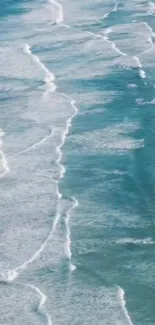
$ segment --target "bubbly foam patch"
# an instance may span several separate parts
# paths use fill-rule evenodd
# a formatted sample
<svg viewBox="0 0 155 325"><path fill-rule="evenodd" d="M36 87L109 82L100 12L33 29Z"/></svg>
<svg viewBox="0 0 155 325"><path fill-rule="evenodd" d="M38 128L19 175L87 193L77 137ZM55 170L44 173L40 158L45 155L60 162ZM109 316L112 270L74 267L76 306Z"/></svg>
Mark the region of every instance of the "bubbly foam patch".
<svg viewBox="0 0 155 325"><path fill-rule="evenodd" d="M8 271L4 271L0 272L0 282L8 283L12 282L17 278L18 274L15 270L6 270Z"/></svg>
<svg viewBox="0 0 155 325"><path fill-rule="evenodd" d="M77 145L78 145L79 150L86 151L87 151L88 154L98 152L106 152L108 151L109 153L116 152L123 152L129 150L140 148L144 147L144 141L143 139L139 139L137 140L128 135L128 132L135 131L138 127L138 125L133 123L121 123L123 124L119 124L107 127L101 130L94 131L88 132L84 132L82 135L74 136L71 137L72 141Z"/></svg>

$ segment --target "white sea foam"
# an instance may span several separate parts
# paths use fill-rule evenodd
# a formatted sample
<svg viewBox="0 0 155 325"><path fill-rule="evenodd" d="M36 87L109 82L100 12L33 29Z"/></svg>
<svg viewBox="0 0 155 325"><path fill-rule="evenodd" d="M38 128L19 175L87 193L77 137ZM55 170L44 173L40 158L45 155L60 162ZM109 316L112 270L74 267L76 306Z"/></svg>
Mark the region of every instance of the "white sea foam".
<svg viewBox="0 0 155 325"><path fill-rule="evenodd" d="M55 217L52 227L51 231L50 231L49 235L46 239L41 246L32 257L14 270L16 272L22 271L23 270L27 268L27 266L36 260L44 249L48 242L52 237L56 229L56 227L60 218L60 201L62 197L62 195L59 190L59 180L57 180L55 181L56 185L56 194L58 199L56 216ZM66 122L66 127L64 133L62 134L62 138L60 143L56 148L56 149L58 156L56 163L59 169L60 175L59 174L59 179L63 177L65 172L65 168L64 167L61 163L62 154L61 149L64 144L66 137L69 131L70 125L71 127L71 122L74 117L77 113L78 110L76 106L75 105L75 101L66 95L62 93L60 93L60 95L71 100L71 104L74 109L74 113L71 116Z"/></svg>
<svg viewBox="0 0 155 325"><path fill-rule="evenodd" d="M17 270L7 270L6 272L4 271L0 272L0 282L9 283L13 281L17 278L18 274L16 271Z"/></svg>
<svg viewBox="0 0 155 325"><path fill-rule="evenodd" d="M103 33L105 34L104 39L111 44L112 48L119 54L122 56L127 57L127 53L124 52L119 49L114 42L109 39L107 35L111 33L112 31L113 30L109 28ZM139 75L142 79L146 78L146 74L144 70L142 69L142 65L138 57L137 56L133 56L133 58L135 61L137 66L135 66L139 68Z"/></svg>
<svg viewBox="0 0 155 325"><path fill-rule="evenodd" d="M103 38L109 43L110 43L112 47L118 54L122 56L126 56L127 54L121 51L116 45L113 41L109 40L109 37L107 35L111 33L112 31L109 27L104 33L104 34Z"/></svg>
<svg viewBox="0 0 155 325"><path fill-rule="evenodd" d="M70 117L66 120L66 125L64 131L61 136L61 140L59 145L57 145L56 150L57 154L57 158L55 162L58 168L59 172L59 177L55 182L56 187L57 205L55 218L53 222L52 228L48 236L45 240L41 246L30 259L26 261L18 267L13 270L9 271L10 281L12 281L17 277L19 273L27 268L29 264L33 263L39 256L44 249L48 242L52 237L60 218L60 212L61 206L60 204L62 196L59 189L59 180L64 176L65 170L64 166L61 163L62 156L62 152L61 150L65 142L68 133L72 123L72 119L77 115L78 109L75 104L75 101L70 97L63 93L57 93L61 96L67 99L72 107L73 108L73 112ZM29 45L25 45L25 52L30 55L31 55L35 63L39 65L46 74L46 76L49 76L53 81L54 77L53 74L50 72L40 60L37 56L33 55ZM40 141L27 148L18 154L21 154L28 151L47 140L48 137L52 135L52 131L48 136L44 138ZM7 271L5 276L5 274L4 273L4 277L8 278ZM71 265L71 268L74 269L74 265ZM77 202L74 198L76 205L75 203L76 206ZM15 275L11 277L12 273L13 274Z"/></svg>
<svg viewBox="0 0 155 325"><path fill-rule="evenodd" d="M142 23L146 26L150 33L152 37L155 37L155 34L153 30L150 25L147 24L149 23L144 22Z"/></svg>
<svg viewBox="0 0 155 325"><path fill-rule="evenodd" d="M61 163L62 153L61 149L63 146L65 142L66 137L69 131L69 129L71 126L72 119L75 117L78 111L77 107L75 105L75 101L71 98L65 94L59 92L59 96L60 95L68 99L70 103L74 110L73 114L68 118L66 122L66 126L64 132L62 134L61 138L61 142L59 146L57 146L56 151L58 156L56 162L60 171L60 178L62 178L64 176L65 170L64 166Z"/></svg>
<svg viewBox="0 0 155 325"><path fill-rule="evenodd" d="M135 84L128 84L128 88L137 88L137 85Z"/></svg>
<svg viewBox="0 0 155 325"><path fill-rule="evenodd" d="M47 297L39 288L32 284L28 283L22 283L17 281L16 284L17 284L23 287L29 288L34 291L36 292L40 299L38 309L39 312L43 314L46 318L47 320L47 325L52 325L52 321L50 316L46 310L45 312L44 306L47 300Z"/></svg>
<svg viewBox="0 0 155 325"><path fill-rule="evenodd" d="M54 0L48 0L48 2L52 5L53 5L58 9L57 16L55 19L55 23L59 24L60 23L64 20L63 9L62 5L56 1Z"/></svg>
<svg viewBox="0 0 155 325"><path fill-rule="evenodd" d="M117 0L114 0L114 6L111 11L110 11L106 13L98 20L96 21L101 22L99 21L103 20L109 16L112 12L116 12L118 8L118 5Z"/></svg>
<svg viewBox="0 0 155 325"><path fill-rule="evenodd" d="M142 79L146 78L146 74L144 70L142 69L142 65L138 57L137 56L133 56L133 59L136 61L137 65L138 69L139 67L139 75Z"/></svg>
<svg viewBox="0 0 155 325"><path fill-rule="evenodd" d="M3 178L6 174L10 172L9 166L4 153L1 149L3 143L2 142L2 138L4 135L4 134L0 128L0 178Z"/></svg>
<svg viewBox="0 0 155 325"><path fill-rule="evenodd" d="M143 51L140 55L140 56L146 54L151 51L154 47L154 44L152 38L155 37L155 34L152 28L148 23L144 22L143 23L146 27L148 30L150 34L148 38L148 43L152 45L147 49Z"/></svg>
<svg viewBox="0 0 155 325"><path fill-rule="evenodd" d="M66 227L66 238L65 251L67 258L68 256L69 263L69 267L71 271L75 270L76 268L76 266L71 263L72 254L71 249L71 239L70 237L71 233L69 225L69 220L71 216L72 211L78 206L78 202L74 197L70 198L72 199L73 203L71 207L70 207L66 213L65 223Z"/></svg>
<svg viewBox="0 0 155 325"><path fill-rule="evenodd" d="M112 48L119 54L122 56L126 56L127 54L126 53L121 51L116 45L113 41L109 40L108 36L107 36L111 31L111 29L107 29L105 33L107 35L105 36L104 37L104 38L107 42L111 44Z"/></svg>
<svg viewBox="0 0 155 325"><path fill-rule="evenodd" d="M104 14L98 21L102 20L108 17L110 13L111 12L108 12Z"/></svg>
<svg viewBox="0 0 155 325"><path fill-rule="evenodd" d="M31 150L36 148L36 147L41 145L50 138L51 138L53 134L53 130L50 130L48 135L39 141L34 143L25 149L18 152L16 155L17 156L21 155L21 154L29 152Z"/></svg>
<svg viewBox="0 0 155 325"><path fill-rule="evenodd" d="M133 56L133 58L136 62L137 63L137 67L141 69L142 67L142 65L138 57L137 56Z"/></svg>
<svg viewBox="0 0 155 325"><path fill-rule="evenodd" d="M155 4L151 1L149 1L148 8L148 13L149 15L153 15L155 11Z"/></svg>
<svg viewBox="0 0 155 325"><path fill-rule="evenodd" d="M124 56L128 56L127 55L126 53L121 51L116 45L114 42L110 41L112 45L112 48L116 50L116 53L117 51L120 55Z"/></svg>
<svg viewBox="0 0 155 325"><path fill-rule="evenodd" d="M30 44L25 44L24 49L25 53L31 56L33 60L42 70L43 71L45 72L45 76L44 81L47 87L47 91L50 92L54 92L56 88L56 85L54 83L55 78L54 74L49 71L36 55L33 54L30 46L28 45Z"/></svg>
<svg viewBox="0 0 155 325"><path fill-rule="evenodd" d="M122 153L131 150L144 147L144 139L134 139L133 137L129 136L129 132L131 132L137 129L139 129L139 126L135 123L130 123L126 122L107 127L97 131L85 132L77 137L73 135L71 138L72 140L73 145L77 146L78 144L79 151L86 152L87 152L88 155L93 153L94 154L100 152L107 152L111 154L115 153L116 151L121 154Z"/></svg>
<svg viewBox="0 0 155 325"><path fill-rule="evenodd" d="M121 305L124 315L125 316L127 321L129 325L133 325L133 324L132 322L129 314L126 307L125 294L124 290L120 287L118 289L118 294L120 301Z"/></svg>
<svg viewBox="0 0 155 325"><path fill-rule="evenodd" d="M114 7L112 11L115 12L118 10L118 4L116 0L114 0Z"/></svg>
<svg viewBox="0 0 155 325"><path fill-rule="evenodd" d="M155 241L148 237L148 238L141 239L131 238L123 238L116 240L116 244L128 244L132 243L136 245L151 245L155 244Z"/></svg>
<svg viewBox="0 0 155 325"><path fill-rule="evenodd" d="M37 287L31 284L28 284L26 285L32 289L37 292L37 293L40 297L40 301L39 305L38 310L44 314L47 320L47 325L52 325L52 321L50 316L43 308L44 305L47 299L47 296Z"/></svg>

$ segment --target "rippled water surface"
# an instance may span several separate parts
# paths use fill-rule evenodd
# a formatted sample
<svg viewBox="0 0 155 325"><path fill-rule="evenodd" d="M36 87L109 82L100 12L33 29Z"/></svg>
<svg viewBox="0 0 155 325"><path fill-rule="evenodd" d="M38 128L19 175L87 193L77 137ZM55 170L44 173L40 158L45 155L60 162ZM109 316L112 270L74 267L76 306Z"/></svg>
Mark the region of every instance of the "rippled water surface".
<svg viewBox="0 0 155 325"><path fill-rule="evenodd" d="M130 0L104 0L71 1L39 0L1 0L0 9L0 187L0 236L0 324L46 325L153 325L155 317L154 307L155 241L155 150L155 43L155 3L150 1Z"/></svg>

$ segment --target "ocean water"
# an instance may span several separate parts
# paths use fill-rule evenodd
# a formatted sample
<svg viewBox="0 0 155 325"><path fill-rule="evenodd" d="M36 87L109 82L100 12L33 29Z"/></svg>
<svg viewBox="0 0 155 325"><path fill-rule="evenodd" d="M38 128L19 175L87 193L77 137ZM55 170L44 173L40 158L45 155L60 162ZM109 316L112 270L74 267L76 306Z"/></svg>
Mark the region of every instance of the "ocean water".
<svg viewBox="0 0 155 325"><path fill-rule="evenodd" d="M86 1L46 0L1 0L0 10L0 200L0 325L31 324L44 325L153 325L155 321L154 301L155 249L155 68L155 2L138 0L90 0Z"/></svg>

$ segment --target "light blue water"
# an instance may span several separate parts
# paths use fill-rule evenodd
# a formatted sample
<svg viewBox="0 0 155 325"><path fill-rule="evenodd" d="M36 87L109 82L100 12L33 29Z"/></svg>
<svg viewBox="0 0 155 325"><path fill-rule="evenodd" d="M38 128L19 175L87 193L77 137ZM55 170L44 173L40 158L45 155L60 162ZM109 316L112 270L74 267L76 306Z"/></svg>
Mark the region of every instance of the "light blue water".
<svg viewBox="0 0 155 325"><path fill-rule="evenodd" d="M13 325L18 324L91 325L153 325L155 317L154 306L155 241L154 200L154 168L155 164L154 145L154 137L155 74L154 51L155 25L154 21L155 3L147 1L101 1L73 2L64 0L60 2L40 0L36 1L2 1L0 8L0 184L1 191L0 200L0 289L0 325Z"/></svg>

